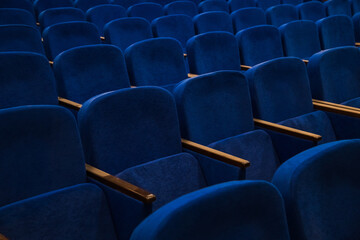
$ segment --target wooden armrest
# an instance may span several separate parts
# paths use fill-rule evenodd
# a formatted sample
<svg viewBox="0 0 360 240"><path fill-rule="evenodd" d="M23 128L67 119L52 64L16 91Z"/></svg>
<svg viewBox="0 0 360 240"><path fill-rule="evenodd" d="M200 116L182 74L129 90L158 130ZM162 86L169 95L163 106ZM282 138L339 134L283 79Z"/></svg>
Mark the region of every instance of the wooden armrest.
<svg viewBox="0 0 360 240"><path fill-rule="evenodd" d="M313 99L312 98L313 103L327 104L328 105L341 108L357 111L360 111L360 108L348 106L347 105L339 104L331 102L321 100Z"/></svg>
<svg viewBox="0 0 360 240"><path fill-rule="evenodd" d="M104 36L100 36L100 40L103 41L105 41L105 37Z"/></svg>
<svg viewBox="0 0 360 240"><path fill-rule="evenodd" d="M8 240L8 238L7 238L3 235L0 233L0 240Z"/></svg>
<svg viewBox="0 0 360 240"><path fill-rule="evenodd" d="M183 56L186 57L187 57L187 53L184 53Z"/></svg>
<svg viewBox="0 0 360 240"><path fill-rule="evenodd" d="M59 105L72 109L78 111L82 106L82 104L77 103L67 99L60 97L58 97Z"/></svg>
<svg viewBox="0 0 360 240"><path fill-rule="evenodd" d="M188 77L191 78L199 76L196 74L188 73Z"/></svg>
<svg viewBox="0 0 360 240"><path fill-rule="evenodd" d="M232 155L216 150L200 144L185 139L181 139L182 145L183 147L195 152L199 153L205 156L221 161L231 165L243 168L246 168L250 166L250 162L248 161Z"/></svg>
<svg viewBox="0 0 360 240"><path fill-rule="evenodd" d="M314 109L330 112L347 116L353 117L360 118L360 111L342 107L340 107L328 104L317 102L313 102Z"/></svg>
<svg viewBox="0 0 360 240"><path fill-rule="evenodd" d="M121 192L125 194L146 204L150 204L156 200L156 196L154 194L150 193L145 190L138 187L130 183L116 177L105 172L90 165L86 164L86 170L88 177L89 177L95 180Z"/></svg>
<svg viewBox="0 0 360 240"><path fill-rule="evenodd" d="M358 47L360 46L360 43L359 42L355 42L355 46Z"/></svg>
<svg viewBox="0 0 360 240"><path fill-rule="evenodd" d="M241 65L241 70L245 70L244 71L248 70L252 68L251 66L243 65Z"/></svg>
<svg viewBox="0 0 360 240"><path fill-rule="evenodd" d="M53 61L49 61L49 63L52 67L54 63Z"/></svg>
<svg viewBox="0 0 360 240"><path fill-rule="evenodd" d="M256 126L267 129L275 131L292 136L315 142L321 141L322 137L320 135L304 131L290 127L285 126L267 121L254 118L254 122Z"/></svg>
<svg viewBox="0 0 360 240"><path fill-rule="evenodd" d="M307 65L309 62L309 60L303 59L301 60Z"/></svg>

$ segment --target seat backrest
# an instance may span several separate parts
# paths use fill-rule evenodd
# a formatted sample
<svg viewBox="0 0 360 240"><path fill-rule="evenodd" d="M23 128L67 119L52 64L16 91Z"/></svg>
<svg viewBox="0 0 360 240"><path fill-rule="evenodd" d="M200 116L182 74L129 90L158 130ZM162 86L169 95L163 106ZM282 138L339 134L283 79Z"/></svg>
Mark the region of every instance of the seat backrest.
<svg viewBox="0 0 360 240"><path fill-rule="evenodd" d="M140 18L130 17L132 18L124 18L118 19L111 21L104 26L104 30L105 42L118 46L123 52L125 49L134 43L147 39L152 38L152 34L150 24L146 19Z"/></svg>
<svg viewBox="0 0 360 240"><path fill-rule="evenodd" d="M360 186L360 177L358 173L360 142L359 140L346 140L321 145L310 149L304 152L299 154L282 164L275 174L272 181L279 190L284 198L289 226L289 231L292 239L327 239L331 240L340 239L355 239L360 235L360 230L356 224L351 224L360 221L359 215L358 204L360 200L360 193L358 190ZM338 203L342 203L340 208ZM337 226L336 229L332 226Z"/></svg>
<svg viewBox="0 0 360 240"><path fill-rule="evenodd" d="M174 1L164 6L164 13L167 15L182 14L186 15L190 17L194 17L197 13L198 15L198 10L196 5L194 2L190 1Z"/></svg>
<svg viewBox="0 0 360 240"><path fill-rule="evenodd" d="M312 94L314 98L337 103L341 103L354 98L360 97L360 71L359 67L360 61L360 51L355 47L340 47L338 48L329 49L318 53L311 57L308 66L308 70Z"/></svg>
<svg viewBox="0 0 360 240"><path fill-rule="evenodd" d="M350 17L343 15L334 15L321 19L316 22L318 28L322 49L326 49L331 48L342 46L354 46L355 44L354 30L352 21Z"/></svg>
<svg viewBox="0 0 360 240"><path fill-rule="evenodd" d="M177 83L187 78L187 73L181 45L178 41L172 38L155 38L142 41L134 44L125 50L125 57L129 75L131 84L137 86L164 86Z"/></svg>
<svg viewBox="0 0 360 240"><path fill-rule="evenodd" d="M60 96L79 103L83 103L90 98L102 93L123 88L130 87L124 56L120 49L112 45L87 45L89 46L84 46L73 48L64 52L55 58L53 67L57 83L57 88Z"/></svg>
<svg viewBox="0 0 360 240"><path fill-rule="evenodd" d="M199 190L181 197L175 200L161 208L146 219L136 228L132 235L131 240L162 240L169 239L178 240L186 238L190 240L201 239L207 239L211 240L222 239L249 239L249 236L259 239L269 240L271 239L288 240L289 237L283 201L278 191L272 184L264 181L234 181L216 185Z"/></svg>
<svg viewBox="0 0 360 240"><path fill-rule="evenodd" d="M32 15L36 15L35 14L33 7L32 2L27 0L4 0L0 1L0 8L12 8L23 9L29 11Z"/></svg>
<svg viewBox="0 0 360 240"><path fill-rule="evenodd" d="M270 7L281 4L280 0L256 0L257 7L259 7L265 10L269 8Z"/></svg>
<svg viewBox="0 0 360 240"><path fill-rule="evenodd" d="M160 17L154 20L151 25L152 26L152 30L154 37L169 37L174 38L180 42L182 46L184 52L186 52L186 44L188 40L195 35L194 25L191 18L187 15L177 14L178 15L173 15Z"/></svg>
<svg viewBox="0 0 360 240"><path fill-rule="evenodd" d="M320 41L318 32L316 24L312 21L306 20L298 20L300 21L295 21L282 25L279 29L281 34L284 53L286 57L287 56L300 57L298 58L306 59L310 57L314 54L321 51Z"/></svg>
<svg viewBox="0 0 360 240"><path fill-rule="evenodd" d="M308 2L307 2L297 5L297 8L299 16L300 19L305 20L317 21L318 20L326 17L326 8L321 2L315 1L310 1Z"/></svg>
<svg viewBox="0 0 360 240"><path fill-rule="evenodd" d="M267 121L278 122L305 114L313 111L312 99L309 81L307 74L305 65L300 59L291 57L285 57L268 61L262 64L257 65L246 72L246 74L249 84L254 116Z"/></svg>
<svg viewBox="0 0 360 240"><path fill-rule="evenodd" d="M215 0L204 0L206 1L202 1L198 6L199 11L200 13L214 11L220 11L229 12L229 7L227 1Z"/></svg>
<svg viewBox="0 0 360 240"><path fill-rule="evenodd" d="M45 50L49 59L52 60L60 53L71 48L79 46L96 44L100 44L100 36L96 26L92 23L86 22L71 22L59 23L51 26L45 29L43 33L44 44Z"/></svg>
<svg viewBox="0 0 360 240"><path fill-rule="evenodd" d="M252 7L256 7L256 3L255 0L231 0L227 3L229 3L230 12L233 12L239 9Z"/></svg>
<svg viewBox="0 0 360 240"><path fill-rule="evenodd" d="M234 33L236 33L241 30L251 27L259 25L266 25L266 18L265 13L262 8L251 7L249 8L244 8L234 11L231 15L231 17L234 29Z"/></svg>
<svg viewBox="0 0 360 240"><path fill-rule="evenodd" d="M304 2L303 0L281 0L281 3L284 4L289 4L296 5L300 4Z"/></svg>
<svg viewBox="0 0 360 240"><path fill-rule="evenodd" d="M75 0L74 2L74 6L84 11L85 12L89 9L95 6L104 4L108 4L109 2L109 0Z"/></svg>
<svg viewBox="0 0 360 240"><path fill-rule="evenodd" d="M235 37L231 33L225 32L208 32L193 37L188 41L187 46L188 60L190 72L196 74L202 74L211 72L219 70L241 70L240 63L240 57L237 42Z"/></svg>
<svg viewBox="0 0 360 240"><path fill-rule="evenodd" d="M252 27L239 31L236 35L240 51L241 62L246 65L253 66L260 63L265 61L283 56L283 52L281 39L281 35L279 31L276 27L272 26L261 25Z"/></svg>
<svg viewBox="0 0 360 240"><path fill-rule="evenodd" d="M164 15L164 11L162 5L156 3L148 2L144 2L146 3L141 3L133 5L127 9L127 15L130 17L140 17L144 18L150 22L156 18L157 18Z"/></svg>
<svg viewBox="0 0 360 240"><path fill-rule="evenodd" d="M128 8L133 5L136 4L144 2L146 2L146 0L112 0L111 4L112 3L113 4L117 4L122 6L127 9Z"/></svg>
<svg viewBox="0 0 360 240"><path fill-rule="evenodd" d="M193 18L195 29L196 34L199 34L207 32L216 31L226 31L232 33L233 33L233 28L230 15L227 13L223 11L214 11L210 12L207 12L199 14Z"/></svg>
<svg viewBox="0 0 360 240"><path fill-rule="evenodd" d="M282 4L280 5L274 6L267 9L266 12L267 23L276 26L274 27L278 27L284 24L293 21L298 20L298 14L296 10L295 6L288 4Z"/></svg>
<svg viewBox="0 0 360 240"><path fill-rule="evenodd" d="M36 27L36 24L35 19L33 15L27 11L22 9L8 8L0 8L0 25L4 25L17 24L32 26L32 27Z"/></svg>
<svg viewBox="0 0 360 240"><path fill-rule="evenodd" d="M86 12L86 16L87 20L93 23L98 27L99 33L103 34L104 25L111 21L116 19L126 17L126 9L119 5L107 4L103 4L105 5L99 5L91 8Z"/></svg>
<svg viewBox="0 0 360 240"><path fill-rule="evenodd" d="M73 2L70 0L36 0L35 2L34 0L34 5L35 13L38 15L43 11L48 9L55 8L69 7L73 7Z"/></svg>
<svg viewBox="0 0 360 240"><path fill-rule="evenodd" d="M358 42L360 41L360 13L356 13L352 18L354 29L355 37L355 41Z"/></svg>
<svg viewBox="0 0 360 240"><path fill-rule="evenodd" d="M103 170L112 174L116 174L128 168L160 158L179 153L181 152L180 132L176 109L175 101L169 92L163 89L155 87L140 87L119 90L102 94L87 101L80 110L78 114L78 122L85 152L86 161L91 164L98 167Z"/></svg>
<svg viewBox="0 0 360 240"><path fill-rule="evenodd" d="M358 0L350 0L351 7L352 11L353 16L354 15L359 12L360 12L360 1Z"/></svg>
<svg viewBox="0 0 360 240"><path fill-rule="evenodd" d="M334 15L343 15L352 16L350 2L347 0L328 0L330 1L326 1L323 3L326 7L327 11L327 13L329 16Z"/></svg>
<svg viewBox="0 0 360 240"><path fill-rule="evenodd" d="M48 9L40 13L39 17L39 21L41 29L44 30L45 28L58 23L74 21L84 21L86 20L85 15L83 11L77 8L55 8L53 9Z"/></svg>

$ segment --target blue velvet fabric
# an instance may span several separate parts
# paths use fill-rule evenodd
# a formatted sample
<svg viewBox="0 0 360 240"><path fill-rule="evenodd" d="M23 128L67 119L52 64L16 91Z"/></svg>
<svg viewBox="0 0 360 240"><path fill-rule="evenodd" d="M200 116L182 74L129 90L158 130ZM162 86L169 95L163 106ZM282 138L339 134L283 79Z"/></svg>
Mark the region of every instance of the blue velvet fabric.
<svg viewBox="0 0 360 240"><path fill-rule="evenodd" d="M343 15L334 15L321 19L316 22L318 28L322 49L326 49L331 48L342 46L355 46L355 41L354 30L352 21L350 17Z"/></svg>
<svg viewBox="0 0 360 240"><path fill-rule="evenodd" d="M300 21L295 21L282 25L279 29L282 39L283 48L285 56L291 56L306 59L310 58L314 54L321 51L320 41L318 32L316 24L312 21L306 20L298 20Z"/></svg>
<svg viewBox="0 0 360 240"><path fill-rule="evenodd" d="M323 3L326 7L327 13L329 16L334 15L345 15L350 16L352 15L351 11L351 7L349 1L347 0L328 0L330 1L326 1Z"/></svg>
<svg viewBox="0 0 360 240"><path fill-rule="evenodd" d="M185 239L190 240L199 240L238 239L289 240L289 237L283 201L278 191L272 184L261 181L234 181L213 186L188 194L177 199L161 208L150 216L136 228L130 240L181 240Z"/></svg>
<svg viewBox="0 0 360 240"><path fill-rule="evenodd" d="M118 46L124 52L126 48L134 43L147 39L152 38L152 34L150 24L148 21L142 18L137 18L124 18L111 21L104 26L104 30L105 42Z"/></svg>
<svg viewBox="0 0 360 240"><path fill-rule="evenodd" d="M310 58L308 66L307 65L310 82L313 98L337 103L341 103L355 98L360 97L360 70L359 66L360 62L360 53L358 48L354 47L340 47L326 50L319 53Z"/></svg>
<svg viewBox="0 0 360 240"><path fill-rule="evenodd" d="M198 9L200 13L212 11L220 11L229 12L229 7L227 2L226 1L212 0L207 0L203 1L198 5Z"/></svg>
<svg viewBox="0 0 360 240"><path fill-rule="evenodd" d="M137 86L143 86L147 85L158 86L162 86L171 84L175 84L187 78L187 73L181 45L178 41L172 38L157 38L153 39L150 39L139 42L132 45L125 51L125 57L129 75L131 84Z"/></svg>
<svg viewBox="0 0 360 240"><path fill-rule="evenodd" d="M293 21L298 20L298 14L296 9L294 5L288 4L283 4L275 6L274 6L267 9L266 12L267 23L275 26L278 27L286 23Z"/></svg>
<svg viewBox="0 0 360 240"><path fill-rule="evenodd" d="M0 2L0 8L16 8L23 9L28 11L33 15L35 15L32 3L30 1L26 0L3 0L1 1Z"/></svg>
<svg viewBox="0 0 360 240"><path fill-rule="evenodd" d="M82 22L71 22L59 23L51 26L45 29L43 33L44 45L46 53L49 59L52 60L59 54L64 51L74 47L87 45L98 44L100 43L100 36L98 31L95 25L91 23L87 22Z"/></svg>
<svg viewBox="0 0 360 240"><path fill-rule="evenodd" d="M89 9L95 6L104 4L108 4L109 2L109 0L74 0L74 6L84 11L85 12Z"/></svg>
<svg viewBox="0 0 360 240"><path fill-rule="evenodd" d="M58 102L55 81L52 71L47 59L43 56L35 53L23 52L5 52L0 54L0 108L6 108L24 105L52 104L56 105Z"/></svg>
<svg viewBox="0 0 360 240"><path fill-rule="evenodd" d="M360 42L360 13L356 13L352 18L354 29L355 36L355 40L356 42Z"/></svg>
<svg viewBox="0 0 360 240"><path fill-rule="evenodd" d="M256 7L256 3L255 0L231 0L229 1L228 1L230 12L233 12L239 9L252 7Z"/></svg>
<svg viewBox="0 0 360 240"><path fill-rule="evenodd" d="M259 8L252 7L250 8L245 8L234 11L231 15L232 22L233 24L235 34L236 33L241 30L251 27L259 25L266 25L266 17L264 12L263 9Z"/></svg>
<svg viewBox="0 0 360 240"><path fill-rule="evenodd" d="M35 0L33 4L35 12L38 15L43 11L48 9L55 8L69 7L73 7L73 3L72 0Z"/></svg>
<svg viewBox="0 0 360 240"><path fill-rule="evenodd" d="M128 168L160 158L182 152L180 140L180 132L176 109L174 100L168 91L155 87L140 87L138 88L124 89L102 94L87 101L80 110L78 116L78 122L83 142L86 160L89 163L103 170L112 174L116 174Z"/></svg>
<svg viewBox="0 0 360 240"><path fill-rule="evenodd" d="M85 15L82 10L75 8L56 8L54 9L49 9L42 12L39 16L39 21L41 29L43 30L47 27L58 23L74 21L85 21L86 19Z"/></svg>
<svg viewBox="0 0 360 240"><path fill-rule="evenodd" d="M156 18L164 15L163 7L159 4L150 2L147 2L143 3L135 4L128 8L127 13L129 17L140 17L144 18L150 22Z"/></svg>
<svg viewBox="0 0 360 240"><path fill-rule="evenodd" d="M186 15L190 17L193 17L198 14L198 10L196 5L194 2L190 1L174 1L164 6L164 11L165 15L169 15L182 14Z"/></svg>
<svg viewBox="0 0 360 240"><path fill-rule="evenodd" d="M243 64L251 66L261 63L265 61L283 56L283 52L280 32L276 27L272 26L261 25L248 28L240 31L236 34L236 38L238 42L240 52L241 62Z"/></svg>
<svg viewBox="0 0 360 240"><path fill-rule="evenodd" d="M145 163L125 170L116 176L125 180L150 192L155 194L157 197L156 201L152 204L153 211L157 210L158 208L183 195L205 187L207 186L199 164L196 158L188 153L182 153L173 155Z"/></svg>
<svg viewBox="0 0 360 240"><path fill-rule="evenodd" d="M0 25L20 24L29 26L36 27L36 24L35 19L33 15L27 11L22 9L4 8L0 8Z"/></svg>
<svg viewBox="0 0 360 240"><path fill-rule="evenodd" d="M286 57L272 60L256 66L245 72L249 83L250 92L252 99L252 104L255 117L272 122L278 122L312 112L313 109L310 86L305 65L300 59L291 57Z"/></svg>
<svg viewBox="0 0 360 240"><path fill-rule="evenodd" d="M184 53L186 52L186 43L191 37L195 35L194 25L191 18L189 16L181 14L176 14L178 15L173 15L160 17L154 20L151 25L152 26L152 30L154 37L169 37L174 38L180 42L182 46Z"/></svg>
<svg viewBox="0 0 360 240"><path fill-rule="evenodd" d="M303 3L303 0L281 0L281 3L284 4L288 4L297 5Z"/></svg>
<svg viewBox="0 0 360 240"><path fill-rule="evenodd" d="M318 20L326 17L326 7L321 3L317 1L310 1L308 2L307 2L297 5L297 8L299 16L300 19L305 20L317 21Z"/></svg>
<svg viewBox="0 0 360 240"><path fill-rule="evenodd" d="M354 15L359 12L360 12L360 1L358 0L349 0L350 4L351 4L352 14Z"/></svg>
<svg viewBox="0 0 360 240"><path fill-rule="evenodd" d="M190 72L196 74L202 74L220 70L241 70L240 65L240 59L237 42L234 36L227 32L208 32L193 37L188 41L187 46L188 60Z"/></svg>
<svg viewBox="0 0 360 240"><path fill-rule="evenodd" d="M0 39L0 52L20 51L37 53L45 55L44 49L41 40L41 36L39 32L36 28L26 25L19 25L0 25L0 35L2 36Z"/></svg>
<svg viewBox="0 0 360 240"><path fill-rule="evenodd" d="M359 154L360 144L359 140L349 140L330 143L313 148L298 155L284 163L274 175L273 182L280 191L284 198L290 234L293 240L318 239L326 239L330 240L347 239L357 239L360 233L358 225L360 213L358 206L360 199L359 185L360 181L360 175L358 174L359 162L358 158Z"/></svg>
<svg viewBox="0 0 360 240"><path fill-rule="evenodd" d="M29 239L48 239L61 240L65 239L72 240L82 239L105 240L113 240L117 239L107 202L103 192L96 186L92 184L81 184L55 191L17 202L6 206L0 207L0 232L4 234L10 239L24 240Z"/></svg>
<svg viewBox="0 0 360 240"><path fill-rule="evenodd" d="M126 10L122 6L110 4L106 4L97 6L91 8L86 12L86 16L87 20L95 24L97 27L100 33L103 34L103 29L105 25L106 24L111 21L120 18L126 17Z"/></svg>
<svg viewBox="0 0 360 240"><path fill-rule="evenodd" d="M259 7L265 10L273 6L281 4L280 0L256 0L257 7Z"/></svg>
<svg viewBox="0 0 360 240"><path fill-rule="evenodd" d="M112 0L111 3L113 4L117 4L122 6L127 9L128 8L133 5L135 4L144 2L144 0Z"/></svg>
<svg viewBox="0 0 360 240"><path fill-rule="evenodd" d="M229 14L223 11L214 11L210 12L207 12L199 14L193 18L195 29L196 34L199 34L207 32L216 31L226 31L232 33L233 33L233 28L231 18Z"/></svg>
<svg viewBox="0 0 360 240"><path fill-rule="evenodd" d="M112 45L89 45L87 46L77 47L64 52L55 58L53 67L57 83L59 96L63 97L76 102L82 103L92 97L105 92L130 87L130 84L128 76L124 57L120 49Z"/></svg>

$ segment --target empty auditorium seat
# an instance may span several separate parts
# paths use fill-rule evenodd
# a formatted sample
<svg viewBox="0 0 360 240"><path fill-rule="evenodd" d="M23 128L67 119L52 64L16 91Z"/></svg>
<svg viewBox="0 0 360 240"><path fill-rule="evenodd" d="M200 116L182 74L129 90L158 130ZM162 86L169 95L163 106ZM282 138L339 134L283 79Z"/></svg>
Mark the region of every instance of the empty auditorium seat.
<svg viewBox="0 0 360 240"><path fill-rule="evenodd" d="M239 9L252 7L256 7L256 3L255 0L231 0L227 3L229 4L230 11L233 12Z"/></svg>
<svg viewBox="0 0 360 240"><path fill-rule="evenodd" d="M265 10L269 8L270 7L281 4L280 0L256 0L256 2L257 6Z"/></svg>
<svg viewBox="0 0 360 240"><path fill-rule="evenodd" d="M74 47L86 45L96 44L100 44L100 36L96 26L94 24L87 22L82 22L71 22L59 23L51 26L45 29L43 33L44 44L45 50L49 60L53 60L57 55L66 50Z"/></svg>
<svg viewBox="0 0 360 240"><path fill-rule="evenodd" d="M236 33L241 30L251 27L259 25L266 25L266 17L264 11L260 8L255 8L250 7L252 8L245 8L234 11L231 15L232 23L234 28L234 32Z"/></svg>
<svg viewBox="0 0 360 240"><path fill-rule="evenodd" d="M308 2L307 2L297 5L297 8L299 16L300 19L305 20L317 21L318 20L326 17L326 8L321 2L315 1L310 1Z"/></svg>
<svg viewBox="0 0 360 240"><path fill-rule="evenodd" d="M33 15L27 11L22 9L6 8L0 8L0 25L20 24L24 25L28 25L36 28L36 24L35 19Z"/></svg>
<svg viewBox="0 0 360 240"><path fill-rule="evenodd" d="M289 238L283 200L278 191L274 186L266 182L258 181L234 181L213 186L188 194L166 205L150 216L142 223L138 226L132 235L131 240L166 240L170 239L175 240L186 239L190 240L201 239L215 240L218 239L247 239L255 237L265 240L275 239L282 240L288 240ZM251 221L252 228L248 228Z"/></svg>
<svg viewBox="0 0 360 240"><path fill-rule="evenodd" d="M298 20L298 15L295 6L288 4L283 4L271 7L266 10L266 15L267 23L273 25L277 27L281 26L283 24L293 21Z"/></svg>
<svg viewBox="0 0 360 240"><path fill-rule="evenodd" d="M231 18L229 14L225 12L221 11L214 11L212 12L207 12L196 15L193 19L194 23L195 29L196 34L199 34L207 32L216 31L225 31L233 33L233 28Z"/></svg>
<svg viewBox="0 0 360 240"><path fill-rule="evenodd" d="M33 15L35 15L33 7L32 2L31 2L27 0L1 0L0 3L0 8L14 8L23 9L28 11Z"/></svg>
<svg viewBox="0 0 360 240"><path fill-rule="evenodd" d="M144 0L112 0L111 3L113 4L117 4L122 6L127 9L128 8L133 5L136 4L144 2Z"/></svg>
<svg viewBox="0 0 360 240"><path fill-rule="evenodd" d="M355 36L355 40L356 42L360 42L360 13L356 13L352 18L354 29Z"/></svg>
<svg viewBox="0 0 360 240"><path fill-rule="evenodd" d="M80 9L85 12L89 9L95 6L104 4L108 4L110 2L107 0L74 0L74 6Z"/></svg>
<svg viewBox="0 0 360 240"><path fill-rule="evenodd" d="M198 14L198 10L196 5L194 2L190 1L174 1L164 6L164 13L167 15L182 14L190 16L188 17L193 17Z"/></svg>
<svg viewBox="0 0 360 240"><path fill-rule="evenodd" d="M57 8L69 7L73 7L73 3L72 0L38 0L34 1L34 9L36 14L38 15L43 11L48 9Z"/></svg>
<svg viewBox="0 0 360 240"><path fill-rule="evenodd" d="M83 11L77 8L56 8L54 9L48 9L40 13L39 17L39 21L41 29L43 30L47 27L58 23L74 21L86 21L86 19L85 15Z"/></svg>
<svg viewBox="0 0 360 240"><path fill-rule="evenodd" d="M227 2L226 1L216 0L207 0L203 1L198 5L198 9L200 13L214 11L220 11L229 12L229 7Z"/></svg>
<svg viewBox="0 0 360 240"><path fill-rule="evenodd" d="M146 19L140 18L130 17L132 18L124 18L111 21L104 26L104 30L105 42L118 46L124 52L126 48L132 44L146 39L152 38L152 34L150 24Z"/></svg>
<svg viewBox="0 0 360 240"><path fill-rule="evenodd" d="M303 0L281 0L281 3L284 4L288 4L297 5L303 3Z"/></svg>
<svg viewBox="0 0 360 240"><path fill-rule="evenodd" d="M349 1L347 0L328 0L323 3L326 7L327 13L329 16L334 15L345 15L350 16L352 15L351 11L351 7Z"/></svg>
<svg viewBox="0 0 360 240"><path fill-rule="evenodd" d="M350 0L351 7L352 11L353 16L354 15L359 12L360 12L360 1L358 0Z"/></svg>
<svg viewBox="0 0 360 240"><path fill-rule="evenodd" d="M162 5L156 3L148 2L144 2L146 3L141 3L133 5L132 6L128 8L127 13L129 17L139 17L144 18L150 22L154 19L156 18L164 15L164 11Z"/></svg>

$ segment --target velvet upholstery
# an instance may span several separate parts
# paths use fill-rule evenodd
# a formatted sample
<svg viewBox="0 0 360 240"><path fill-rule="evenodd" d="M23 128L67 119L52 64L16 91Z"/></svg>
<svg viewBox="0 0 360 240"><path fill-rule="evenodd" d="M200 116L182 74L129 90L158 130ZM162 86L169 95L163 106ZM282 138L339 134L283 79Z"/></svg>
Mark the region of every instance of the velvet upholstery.
<svg viewBox="0 0 360 240"><path fill-rule="evenodd" d="M207 0L203 1L198 5L198 9L200 13L212 11L220 11L229 12L229 7L227 2L226 1L212 0Z"/></svg>
<svg viewBox="0 0 360 240"><path fill-rule="evenodd" d="M34 2L34 9L36 14L39 15L42 11L53 8L72 7L73 7L73 2L70 0L37 0L35 1Z"/></svg>
<svg viewBox="0 0 360 240"><path fill-rule="evenodd" d="M104 30L105 42L118 46L123 52L125 49L134 43L147 39L152 38L152 34L150 24L148 21L142 18L137 18L124 18L111 21L104 26Z"/></svg>
<svg viewBox="0 0 360 240"><path fill-rule="evenodd" d="M109 0L74 0L74 6L84 11L85 12L89 9L95 6L104 4L108 4L109 2Z"/></svg>
<svg viewBox="0 0 360 240"><path fill-rule="evenodd" d="M308 2L307 2L297 5L297 8L299 16L300 19L305 20L317 21L318 20L326 17L326 7L321 3L317 1L310 1Z"/></svg>
<svg viewBox="0 0 360 240"><path fill-rule="evenodd" d="M288 240L289 237L283 201L278 191L272 184L261 181L234 181L213 186L188 194L177 199L161 208L150 216L136 228L130 240L163 240L167 239L178 240L182 239L195 240L206 239L210 240L221 239L269 239Z"/></svg>
<svg viewBox="0 0 360 240"><path fill-rule="evenodd" d="M351 11L351 7L349 1L347 0L328 0L330 1L326 1L323 3L326 7L327 13L329 16L334 15L345 15L350 16L352 15Z"/></svg>
<svg viewBox="0 0 360 240"><path fill-rule="evenodd" d="M46 53L49 59L52 60L59 54L64 51L74 47L87 45L98 44L100 43L100 36L96 26L94 24L87 22L82 22L71 22L59 23L51 26L45 29L43 33L44 45Z"/></svg>
<svg viewBox="0 0 360 240"><path fill-rule="evenodd" d="M156 18L164 15L163 7L159 4L150 2L147 2L143 3L135 4L128 8L127 13L129 17L140 17L144 18L150 22Z"/></svg>
<svg viewBox="0 0 360 240"><path fill-rule="evenodd" d="M4 25L17 24L26 25L34 27L36 27L36 24L35 19L33 15L27 11L22 9L6 8L0 8L0 25Z"/></svg>
<svg viewBox="0 0 360 240"><path fill-rule="evenodd" d="M284 4L288 4L297 5L303 3L303 0L281 0L281 3Z"/></svg>
<svg viewBox="0 0 360 240"><path fill-rule="evenodd" d="M272 26L260 25L262 26L256 26L240 31L236 34L236 37L240 51L241 62L246 65L253 66L260 63L265 61L283 56L283 52L280 32L276 27Z"/></svg>
<svg viewBox="0 0 360 240"><path fill-rule="evenodd" d="M177 14L178 15L173 15L160 17L154 20L151 25L152 26L152 30L154 37L169 37L174 38L180 42L182 46L184 52L186 52L186 44L188 40L195 35L194 25L191 18L187 15Z"/></svg>
<svg viewBox="0 0 360 240"><path fill-rule="evenodd" d="M199 14L193 18L195 29L196 34L199 34L207 32L216 31L226 31L232 33L233 33L233 28L231 18L229 14L223 11L214 11L210 12L207 12Z"/></svg>
<svg viewBox="0 0 360 240"><path fill-rule="evenodd" d="M132 45L125 51L125 57L130 80L131 84L135 86L144 86L148 85L157 86L163 86L177 83L187 78L187 73L181 45L178 41L172 38L153 38L155 39L150 39L139 42Z"/></svg>
<svg viewBox="0 0 360 240"><path fill-rule="evenodd" d="M304 152L294 157L283 164L274 175L273 182L280 191L284 198L290 234L293 240L312 239L327 239L331 240L344 239L356 239L360 235L358 224L360 213L358 208L358 204L360 200L359 185L360 181L358 171L358 167L359 163L358 159L360 146L359 140L349 140L330 143L322 145Z"/></svg>
<svg viewBox="0 0 360 240"><path fill-rule="evenodd" d="M122 6L110 4L105 4L103 5L99 5L89 9L86 13L86 16L87 20L95 24L97 27L100 33L103 34L103 29L105 25L106 24L111 21L120 18L126 17L126 10Z"/></svg>
<svg viewBox="0 0 360 240"><path fill-rule="evenodd" d="M165 15L183 14L189 16L189 17L193 17L198 14L198 11L197 6L194 2L190 1L174 1L164 6L164 11Z"/></svg>
<svg viewBox="0 0 360 240"><path fill-rule="evenodd" d="M355 40L356 42L360 42L360 13L356 13L352 18L354 29L355 36Z"/></svg>
<svg viewBox="0 0 360 240"><path fill-rule="evenodd" d="M87 45L89 46L84 46L73 48L64 52L55 58L53 68L57 82L59 96L80 103L82 103L92 97L105 92L130 87L130 84L128 76L124 57L120 49L112 45Z"/></svg>
<svg viewBox="0 0 360 240"><path fill-rule="evenodd" d="M257 7L259 7L265 10L273 6L278 5L281 3L280 0L256 0Z"/></svg>
<svg viewBox="0 0 360 240"><path fill-rule="evenodd" d="M85 21L86 19L85 15L83 11L77 8L55 8L53 9L48 9L40 13L39 17L39 21L41 29L43 30L47 27L58 23L74 21Z"/></svg>
<svg viewBox="0 0 360 240"><path fill-rule="evenodd" d="M23 9L29 11L32 15L36 14L34 12L33 6L31 2L27 0L4 0L0 1L0 8L14 8Z"/></svg>
<svg viewBox="0 0 360 240"><path fill-rule="evenodd" d="M111 3L113 4L117 4L122 6L127 9L128 8L133 5L135 4L144 2L144 0L112 0Z"/></svg>
<svg viewBox="0 0 360 240"><path fill-rule="evenodd" d="M190 72L196 74L202 74L211 72L219 70L240 70L240 59L237 42L235 38L231 33L225 32L208 32L193 37L188 41L187 46L188 60Z"/></svg>
<svg viewBox="0 0 360 240"><path fill-rule="evenodd" d="M0 39L0 52L20 51L37 53L45 55L44 49L41 40L41 36L39 32L36 28L26 25L19 25L0 25L0 35L2 36Z"/></svg>
<svg viewBox="0 0 360 240"><path fill-rule="evenodd" d="M331 48L342 46L355 46L355 41L354 30L352 21L350 17L343 15L334 15L321 19L316 22L317 23L322 49L326 49Z"/></svg>
<svg viewBox="0 0 360 240"><path fill-rule="evenodd" d="M266 17L264 11L260 8L250 7L252 8L243 8L235 11L231 14L232 24L233 22L234 32L236 33L241 30L251 27L259 25L266 25Z"/></svg>
<svg viewBox="0 0 360 240"><path fill-rule="evenodd" d="M230 12L233 12L239 9L252 7L256 7L256 3L255 0L231 0L228 2L229 6Z"/></svg>
<svg viewBox="0 0 360 240"><path fill-rule="evenodd" d="M291 56L300 58L304 59L308 59L310 57L314 54L321 51L320 41L318 32L316 24L312 21L306 20L298 20L300 21L295 21L282 25L279 29L282 39L283 48L285 56Z"/></svg>
<svg viewBox="0 0 360 240"><path fill-rule="evenodd" d="M360 12L360 1L358 0L349 0L351 5L352 13L354 15L359 12Z"/></svg>
<svg viewBox="0 0 360 240"><path fill-rule="evenodd" d="M274 6L267 9L266 12L267 23L275 26L278 27L286 23L293 21L298 20L298 15L295 6L288 4L282 4L280 5Z"/></svg>

